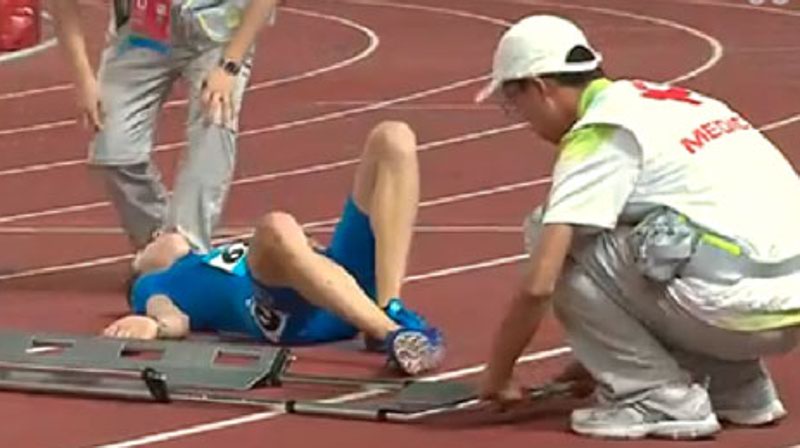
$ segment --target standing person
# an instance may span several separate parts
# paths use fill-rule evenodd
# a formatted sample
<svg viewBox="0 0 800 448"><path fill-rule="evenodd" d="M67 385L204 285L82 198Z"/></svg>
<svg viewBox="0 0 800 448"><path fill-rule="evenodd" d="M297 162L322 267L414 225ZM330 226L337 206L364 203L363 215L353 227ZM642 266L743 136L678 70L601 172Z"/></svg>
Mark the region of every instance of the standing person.
<svg viewBox="0 0 800 448"><path fill-rule="evenodd" d="M115 0L110 33L96 79L88 58L76 0L57 0L50 3L58 36L71 67L77 93L77 101L87 128L95 132L88 161L103 174L108 192L132 244L138 250L144 248L158 232L179 232L199 251L208 251L213 230L219 220L232 177L235 159L238 116L244 90L249 78L254 41L265 20L274 13L275 0ZM158 114L174 83L181 76L189 84L189 107L187 124L188 150L182 159L170 200L151 155Z"/></svg>
<svg viewBox="0 0 800 448"><path fill-rule="evenodd" d="M578 434L618 438L664 437L691 438L710 436L720 429L718 418L746 426L772 423L786 414L762 357L787 352L796 345L800 320L800 209L800 180L777 148L738 113L722 102L682 88L641 81L605 79L600 57L575 24L555 16L533 16L516 23L502 38L495 53L492 84L480 95L481 99L496 93L525 119L536 134L560 147L546 206L529 218L526 232L531 250L530 264L496 337L481 396L507 405L522 397L511 379L514 362L537 330L551 301L578 361L561 378L591 378L597 383L595 407L573 411L570 425Z"/></svg>

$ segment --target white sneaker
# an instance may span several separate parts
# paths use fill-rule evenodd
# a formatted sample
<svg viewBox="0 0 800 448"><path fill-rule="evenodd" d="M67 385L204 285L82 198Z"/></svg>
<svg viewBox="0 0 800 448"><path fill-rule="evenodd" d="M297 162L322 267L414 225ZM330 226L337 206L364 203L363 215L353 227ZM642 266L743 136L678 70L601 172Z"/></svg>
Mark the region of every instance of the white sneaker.
<svg viewBox="0 0 800 448"><path fill-rule="evenodd" d="M712 377L709 393L715 411L721 420L744 426L758 426L773 423L786 416L787 412L779 398L778 393L766 367L762 363L749 380L743 382L736 379L736 372L732 372L733 378ZM726 387L715 386L715 378L717 383Z"/></svg>
<svg viewBox="0 0 800 448"><path fill-rule="evenodd" d="M774 423L783 418L788 414L782 403L779 399L775 399L765 406L757 409L717 409L716 412L720 419L724 421L743 426L760 426Z"/></svg>
<svg viewBox="0 0 800 448"><path fill-rule="evenodd" d="M708 438L722 429L716 416L711 410L709 398L705 390L696 385L690 387L689 386L671 387L656 391L641 400L630 402L607 402L594 408L580 409L573 411L571 418L571 428L576 433L594 437L623 439L639 439L647 437L653 437L677 439L689 439Z"/></svg>

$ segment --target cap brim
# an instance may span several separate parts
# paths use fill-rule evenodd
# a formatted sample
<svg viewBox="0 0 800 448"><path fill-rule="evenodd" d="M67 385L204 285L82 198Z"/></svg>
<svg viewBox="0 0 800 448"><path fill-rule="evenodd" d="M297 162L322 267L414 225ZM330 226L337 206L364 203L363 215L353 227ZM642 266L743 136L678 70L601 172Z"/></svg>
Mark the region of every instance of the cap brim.
<svg viewBox="0 0 800 448"><path fill-rule="evenodd" d="M499 88L501 83L495 80L492 80L477 93L474 98L474 103L482 103L484 102L495 94Z"/></svg>

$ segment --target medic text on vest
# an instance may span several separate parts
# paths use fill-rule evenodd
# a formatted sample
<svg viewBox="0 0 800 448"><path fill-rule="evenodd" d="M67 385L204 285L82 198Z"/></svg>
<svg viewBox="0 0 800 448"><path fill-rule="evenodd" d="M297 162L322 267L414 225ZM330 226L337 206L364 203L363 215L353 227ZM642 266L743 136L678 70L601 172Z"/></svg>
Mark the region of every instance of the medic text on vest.
<svg viewBox="0 0 800 448"><path fill-rule="evenodd" d="M752 125L739 116L735 116L731 118L722 120L715 120L701 125L694 130L691 137L681 139L681 143L689 153L694 154L697 150L702 149L706 143L736 131L752 129Z"/></svg>

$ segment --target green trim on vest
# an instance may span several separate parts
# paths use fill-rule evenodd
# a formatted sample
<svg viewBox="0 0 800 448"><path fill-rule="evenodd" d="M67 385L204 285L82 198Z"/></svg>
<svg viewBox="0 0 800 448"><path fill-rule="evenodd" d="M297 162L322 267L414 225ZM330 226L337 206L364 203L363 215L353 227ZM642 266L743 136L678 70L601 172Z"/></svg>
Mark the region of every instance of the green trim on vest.
<svg viewBox="0 0 800 448"><path fill-rule="evenodd" d="M786 328L800 324L800 310L788 310L786 311L764 312L753 312L748 314L727 319L724 325L731 330L750 332L770 330Z"/></svg>
<svg viewBox="0 0 800 448"><path fill-rule="evenodd" d="M593 81L585 88L579 100L578 111L578 118L582 118L598 94L610 86L614 82L607 78L601 78Z"/></svg>
<svg viewBox="0 0 800 448"><path fill-rule="evenodd" d="M583 160L595 152L612 137L616 127L609 125L596 124L583 127L567 134L561 143L561 148L559 160L571 163L577 163Z"/></svg>

